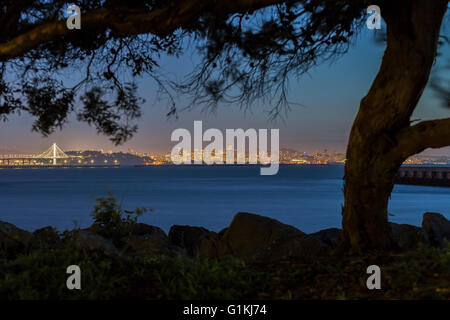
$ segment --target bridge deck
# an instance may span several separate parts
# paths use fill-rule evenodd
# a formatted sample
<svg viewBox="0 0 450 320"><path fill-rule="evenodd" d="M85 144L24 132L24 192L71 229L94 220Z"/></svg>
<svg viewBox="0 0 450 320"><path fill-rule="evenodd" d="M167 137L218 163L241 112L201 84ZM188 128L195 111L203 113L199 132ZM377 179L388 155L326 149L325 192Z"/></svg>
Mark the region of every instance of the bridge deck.
<svg viewBox="0 0 450 320"><path fill-rule="evenodd" d="M79 164L69 165L65 164L57 165L49 164L47 165L0 165L0 169L9 169L30 168L107 168L120 167L120 165L118 164L105 165L85 164Z"/></svg>

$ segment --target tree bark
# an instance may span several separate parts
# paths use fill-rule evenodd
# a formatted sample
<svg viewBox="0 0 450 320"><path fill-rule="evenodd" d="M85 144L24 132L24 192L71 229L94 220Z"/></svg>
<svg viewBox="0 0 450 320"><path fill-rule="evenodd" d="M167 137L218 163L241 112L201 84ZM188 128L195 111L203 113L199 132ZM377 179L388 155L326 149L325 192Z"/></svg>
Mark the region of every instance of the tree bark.
<svg viewBox="0 0 450 320"><path fill-rule="evenodd" d="M389 248L390 244L388 217L388 201L394 185L393 180L401 164L414 152L430 146L419 145L415 148L405 141L409 137L404 133L410 130L410 118L428 81L431 69L436 57L438 39L443 16L447 8L447 0L413 0L409 1L386 1L380 3L381 13L387 25L387 45L380 69L367 95L362 99L359 110L351 131L347 149L347 160L345 168L345 203L343 209L343 235L339 249L356 253L374 249L381 250Z"/></svg>

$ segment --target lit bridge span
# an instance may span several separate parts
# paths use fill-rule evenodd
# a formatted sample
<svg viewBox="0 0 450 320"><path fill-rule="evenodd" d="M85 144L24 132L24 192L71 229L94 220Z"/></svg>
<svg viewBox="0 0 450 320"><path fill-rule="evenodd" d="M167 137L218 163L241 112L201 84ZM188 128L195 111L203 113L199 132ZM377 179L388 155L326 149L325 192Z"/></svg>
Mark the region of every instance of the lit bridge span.
<svg viewBox="0 0 450 320"><path fill-rule="evenodd" d="M117 159L113 161L109 161L103 157L97 158L89 155L85 156L79 155L68 155L54 142L52 146L42 153L35 155L0 155L0 168L25 168L54 167L117 167L121 165Z"/></svg>
<svg viewBox="0 0 450 320"><path fill-rule="evenodd" d="M51 165L55 166L58 165L58 159L64 159L66 160L77 157L70 157L59 148L56 143L53 143L52 146L42 153L37 155L18 155L14 154L6 155L0 155L0 166L40 165Z"/></svg>
<svg viewBox="0 0 450 320"><path fill-rule="evenodd" d="M48 149L44 152L36 156L35 158L40 159L52 159L52 164L55 165L57 164L57 159L65 159L70 158L55 144L57 143L53 143L53 145Z"/></svg>

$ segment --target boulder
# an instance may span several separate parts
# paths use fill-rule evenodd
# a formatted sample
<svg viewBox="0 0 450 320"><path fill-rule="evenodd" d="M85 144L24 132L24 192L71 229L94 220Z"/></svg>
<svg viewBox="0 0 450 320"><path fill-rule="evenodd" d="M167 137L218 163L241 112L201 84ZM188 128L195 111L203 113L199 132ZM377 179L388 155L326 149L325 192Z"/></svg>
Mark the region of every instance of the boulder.
<svg viewBox="0 0 450 320"><path fill-rule="evenodd" d="M334 249L338 246L342 232L342 230L337 228L328 228L330 229L326 229L310 234L310 235L318 240L323 244L330 248L330 249Z"/></svg>
<svg viewBox="0 0 450 320"><path fill-rule="evenodd" d="M218 233L219 238L220 237L223 237L225 233L228 229L228 227L227 227L223 229Z"/></svg>
<svg viewBox="0 0 450 320"><path fill-rule="evenodd" d="M305 261L309 261L319 256L324 255L330 250L315 238L293 227L267 217L249 213L239 213L235 215L231 224L224 234L223 239L227 247L233 255L243 259L251 261L272 262L280 260L292 259Z"/></svg>
<svg viewBox="0 0 450 320"><path fill-rule="evenodd" d="M161 228L149 225L142 223L134 223L129 226L129 232L130 234L139 236L142 235L158 235L163 238L167 239L167 235L165 233Z"/></svg>
<svg viewBox="0 0 450 320"><path fill-rule="evenodd" d="M103 229L102 228L99 224L95 223L94 222L91 226L85 229L82 229L88 231L89 231L100 234Z"/></svg>
<svg viewBox="0 0 450 320"><path fill-rule="evenodd" d="M121 227L123 227L120 231L127 234L138 235L152 234L156 232L163 233L165 232L160 229L160 228L142 223L128 223L124 222ZM103 227L99 224L95 223L85 229L81 229L84 230L89 231L102 235L105 231L104 227Z"/></svg>
<svg viewBox="0 0 450 320"><path fill-rule="evenodd" d="M391 234L390 234L393 245L398 249L403 250L407 250L416 248L419 243L425 243L426 241L424 233L422 228L410 225L404 224L389 223Z"/></svg>
<svg viewBox="0 0 450 320"><path fill-rule="evenodd" d="M169 241L167 236L163 230L157 227L151 226L144 224L140 223L133 225L130 229L130 234L126 236L121 239L124 245L126 252L131 253L161 254L167 253L169 249Z"/></svg>
<svg viewBox="0 0 450 320"><path fill-rule="evenodd" d="M426 237L429 243L436 246L444 246L444 239L450 240L450 221L445 218L442 214L436 213L426 213L423 215L422 226Z"/></svg>
<svg viewBox="0 0 450 320"><path fill-rule="evenodd" d="M17 254L24 253L31 247L32 239L32 234L24 230L18 228L12 224L5 222L0 221L0 257L11 258L15 257Z"/></svg>
<svg viewBox="0 0 450 320"><path fill-rule="evenodd" d="M33 232L32 247L34 249L54 249L62 247L62 241L58 233L57 229L49 226L37 230Z"/></svg>
<svg viewBox="0 0 450 320"><path fill-rule="evenodd" d="M73 244L76 248L83 249L91 251L96 251L104 254L111 255L115 255L119 253L119 252L111 240L105 238L93 232L86 230L79 230L71 239Z"/></svg>
<svg viewBox="0 0 450 320"><path fill-rule="evenodd" d="M168 241L161 238L150 235L145 235L139 236L133 235L129 235L122 238L123 246L126 253L149 254L164 254L168 253L169 248Z"/></svg>
<svg viewBox="0 0 450 320"><path fill-rule="evenodd" d="M220 236L214 232L201 227L173 225L169 232L169 242L171 245L180 247L186 250L189 255L194 255L198 254L207 257L216 257L226 254L226 248L222 244Z"/></svg>

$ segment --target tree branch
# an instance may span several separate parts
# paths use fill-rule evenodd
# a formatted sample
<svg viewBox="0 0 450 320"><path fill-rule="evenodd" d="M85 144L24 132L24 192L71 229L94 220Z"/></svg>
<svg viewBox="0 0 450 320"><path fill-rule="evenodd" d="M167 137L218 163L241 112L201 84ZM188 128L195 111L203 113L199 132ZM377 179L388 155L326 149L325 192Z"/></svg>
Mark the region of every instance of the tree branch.
<svg viewBox="0 0 450 320"><path fill-rule="evenodd" d="M450 146L450 118L426 121L424 121L412 126L408 127L400 131L397 136L398 145L393 149L393 153L404 159L421 152L428 148L440 148Z"/></svg>
<svg viewBox="0 0 450 320"><path fill-rule="evenodd" d="M82 14L81 18L83 31L90 30L99 31L109 29L115 30L125 36L150 33L162 37L169 35L179 28L192 24L202 13L209 12L222 16L232 14L250 12L272 5L285 2L281 0L218 0L214 1L206 0L195 0L191 1L178 1L163 8L148 11L124 8L101 8ZM17 57L43 44L78 31L70 30L66 27L66 19L41 25L4 43L0 43L0 61L4 61Z"/></svg>

